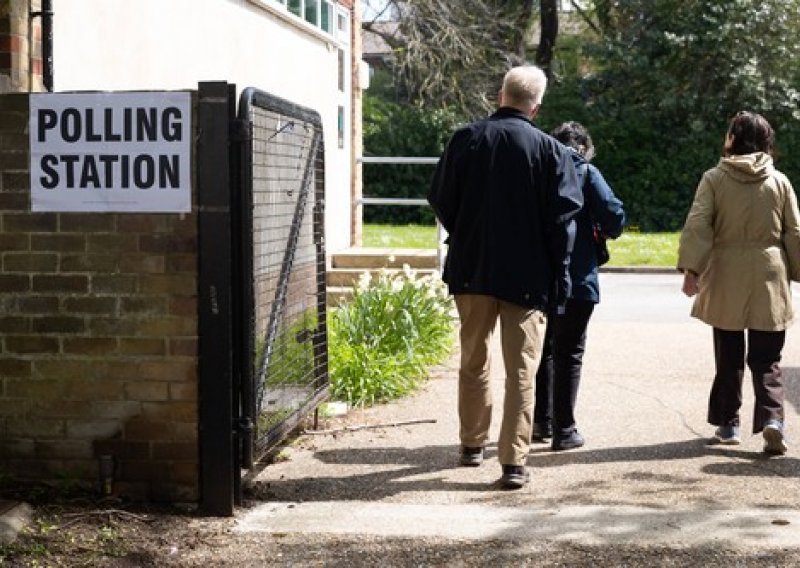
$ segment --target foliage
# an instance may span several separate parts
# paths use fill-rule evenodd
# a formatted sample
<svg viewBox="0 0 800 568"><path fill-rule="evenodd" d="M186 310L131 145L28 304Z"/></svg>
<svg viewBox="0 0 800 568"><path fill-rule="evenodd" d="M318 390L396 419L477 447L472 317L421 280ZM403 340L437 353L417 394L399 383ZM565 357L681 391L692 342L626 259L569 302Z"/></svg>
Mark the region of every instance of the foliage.
<svg viewBox="0 0 800 568"><path fill-rule="evenodd" d="M364 98L363 111L363 130L365 155L390 157L407 156L431 157L440 155L446 142L458 123L458 116L451 110L424 110L418 107L393 103L367 94ZM435 166L414 164L365 164L363 168L364 195L371 197L401 197L424 198ZM364 221L369 222L408 223L432 224L435 220L429 207L369 205L364 208Z"/></svg>
<svg viewBox="0 0 800 568"><path fill-rule="evenodd" d="M596 161L626 205L629 218L644 230L675 230L681 226L701 173L716 163L729 117L739 110L750 109L764 114L777 129L779 146L789 153L796 151L799 94L796 88L800 67L793 55L800 47L800 3L796 0L720 0L711 3L702 0L632 0L625 2L595 1L600 38L587 48L597 72L582 83L573 81L570 87L584 93L587 122L599 151ZM791 178L800 168L792 164L780 165Z"/></svg>
<svg viewBox="0 0 800 568"><path fill-rule="evenodd" d="M369 405L398 398L414 391L425 377L425 367L440 362L449 354L453 340L452 304L438 275L419 277L406 265L402 273L394 274L383 270L374 281L368 273L364 274L351 300L331 311L329 319L329 367L332 397L356 405Z"/></svg>
<svg viewBox="0 0 800 568"><path fill-rule="evenodd" d="M316 308L312 307L303 312L288 319L282 323L283 328L273 340L265 373L262 378L264 388L280 385L305 384L310 383L315 363L313 336L317 327L317 317ZM255 360L260 363L264 357L265 341L261 339L256 347ZM258 368L255 374L259 374Z"/></svg>

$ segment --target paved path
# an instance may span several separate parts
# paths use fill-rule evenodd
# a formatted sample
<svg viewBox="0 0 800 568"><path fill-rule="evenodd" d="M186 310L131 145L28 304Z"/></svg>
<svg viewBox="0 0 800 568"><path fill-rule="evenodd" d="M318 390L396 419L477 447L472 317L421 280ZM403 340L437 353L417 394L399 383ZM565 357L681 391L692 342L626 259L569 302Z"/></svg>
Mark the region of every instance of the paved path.
<svg viewBox="0 0 800 568"><path fill-rule="evenodd" d="M534 445L528 462L533 474L532 482L520 491L503 491L497 486L500 470L492 445L482 468L459 468L455 407L457 356L439 369L423 391L400 402L348 413L346 425L376 425L418 420L430 422L394 427L369 428L332 435L307 435L282 453L283 461L266 467L255 479L255 495L264 502L241 513L237 530L245 533L368 535L403 538L421 535L459 540L560 541L590 545L603 544L689 546L716 545L734 549L800 549L800 441L784 457L768 458L761 452L762 439L745 431L741 447L708 445L713 428L705 423L705 409L713 368L710 328L688 317L690 302L679 293L680 277L672 274L602 274L603 300L592 321L577 415L588 444L580 450L554 453L545 445ZM784 368L789 386L786 405L790 436L800 429L800 330L790 330L784 356ZM495 342L493 372L496 400L502 395L503 373L498 346ZM742 419L748 425L752 415L752 388L746 378ZM496 440L499 423L496 409L492 438Z"/></svg>

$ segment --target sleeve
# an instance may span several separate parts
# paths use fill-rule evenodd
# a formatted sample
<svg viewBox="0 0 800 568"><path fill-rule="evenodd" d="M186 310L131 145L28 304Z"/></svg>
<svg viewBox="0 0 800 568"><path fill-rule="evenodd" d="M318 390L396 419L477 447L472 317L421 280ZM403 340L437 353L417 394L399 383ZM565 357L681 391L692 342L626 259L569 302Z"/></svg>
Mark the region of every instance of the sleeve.
<svg viewBox="0 0 800 568"><path fill-rule="evenodd" d="M794 190L788 179L784 179L783 187L786 193L786 197L784 201L782 237L783 244L787 255L788 271L792 281L800 282L800 213L798 210L797 198Z"/></svg>
<svg viewBox="0 0 800 568"><path fill-rule="evenodd" d="M709 174L707 172L700 181L683 229L680 236L679 244L677 268L682 271L689 270L697 274L702 274L707 266L713 244L714 232L714 193Z"/></svg>
<svg viewBox="0 0 800 568"><path fill-rule="evenodd" d="M569 272L570 258L574 245L576 229L574 218L583 206L583 193L579 184L572 158L568 150L557 146L553 153L552 176L547 188L548 197L543 226L548 227L548 243L552 272L554 276L555 302L556 306L563 306L571 293L571 282Z"/></svg>
<svg viewBox="0 0 800 568"><path fill-rule="evenodd" d="M438 162L427 194L427 199L440 223L448 233L452 232L458 212L458 207L460 200L461 176L465 173L461 163L467 148L470 135L468 129L463 129L456 132L448 142L443 153Z"/></svg>
<svg viewBox="0 0 800 568"><path fill-rule="evenodd" d="M587 171L588 178L585 188L586 206L593 221L598 224L603 235L613 239L620 236L623 230L626 219L622 201L617 198L599 170L590 164Z"/></svg>

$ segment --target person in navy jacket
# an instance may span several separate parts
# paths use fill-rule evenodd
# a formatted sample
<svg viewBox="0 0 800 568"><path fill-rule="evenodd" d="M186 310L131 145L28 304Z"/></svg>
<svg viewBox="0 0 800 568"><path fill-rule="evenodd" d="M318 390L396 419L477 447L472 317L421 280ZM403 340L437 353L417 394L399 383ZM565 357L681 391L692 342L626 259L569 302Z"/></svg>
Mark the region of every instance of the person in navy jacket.
<svg viewBox="0 0 800 568"><path fill-rule="evenodd" d="M443 277L455 299L461 322L460 336L461 356L458 390L462 465L481 465L490 427L492 404L489 377L488 344L499 317L504 361L507 373L502 424L498 442L498 458L502 467L501 485L506 488L521 488L529 480L525 465L531 442L533 395L533 379L539 363L548 309L566 301L570 291L569 260L574 238L574 220L584 203L570 151L534 125L532 119L537 115L546 87L546 76L537 66L514 67L505 75L499 97L499 109L489 117L464 126L453 134L439 160L427 197L437 217L449 236Z"/></svg>
<svg viewBox="0 0 800 568"><path fill-rule="evenodd" d="M577 171L584 197L584 207L576 218L576 236L569 269L572 284L571 293L564 310L557 314L552 314L548 322L543 353L536 377L533 441L544 441L552 436L552 450L565 450L581 447L585 441L577 429L574 413L581 374L588 324L595 306L600 300L600 289L598 279L598 239L617 238L622 232L626 220L622 202L617 198L599 170L589 162L595 153L592 140L584 126L576 122L565 122L551 132L554 137L571 149L571 155Z"/></svg>

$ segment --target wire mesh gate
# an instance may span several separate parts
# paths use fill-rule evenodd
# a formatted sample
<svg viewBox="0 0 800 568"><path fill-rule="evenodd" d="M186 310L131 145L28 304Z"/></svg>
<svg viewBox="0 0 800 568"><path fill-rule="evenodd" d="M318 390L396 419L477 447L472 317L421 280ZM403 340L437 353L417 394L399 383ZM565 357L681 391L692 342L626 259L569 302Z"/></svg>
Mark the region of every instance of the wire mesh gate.
<svg viewBox="0 0 800 568"><path fill-rule="evenodd" d="M242 467L251 468L260 456L281 440L327 396L328 384L324 231L324 157L321 119L317 113L249 87L240 96L238 126L242 133L240 219L242 249L239 255L242 279L240 314L243 359L240 366Z"/></svg>
<svg viewBox="0 0 800 568"><path fill-rule="evenodd" d="M281 440L328 395L328 381L324 231L324 159L322 126L319 114L253 88L246 89L239 97L237 110L236 86L223 81L198 84L196 162L198 222L198 297L200 505L207 514L232 515L234 504L241 504L242 469L253 469L258 458Z"/></svg>

